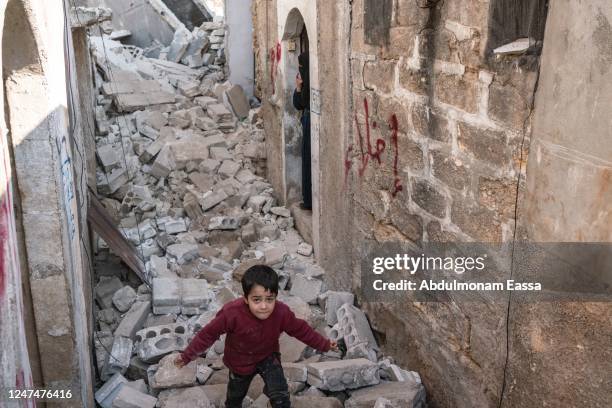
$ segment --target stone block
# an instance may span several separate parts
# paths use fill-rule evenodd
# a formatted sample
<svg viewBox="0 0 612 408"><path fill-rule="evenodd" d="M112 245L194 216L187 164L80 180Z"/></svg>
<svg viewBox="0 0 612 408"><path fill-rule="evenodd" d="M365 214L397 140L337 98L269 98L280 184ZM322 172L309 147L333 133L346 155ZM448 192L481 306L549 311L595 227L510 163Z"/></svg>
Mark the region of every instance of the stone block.
<svg viewBox="0 0 612 408"><path fill-rule="evenodd" d="M262 195L253 195L255 196L251 196L247 202L247 208L251 208L252 209L254 213L259 213L263 210L262 209L267 202L269 198L268 196Z"/></svg>
<svg viewBox="0 0 612 408"><path fill-rule="evenodd" d="M136 332L141 329L148 314L150 312L151 302L147 301L140 302L136 301L125 315L121 321L114 334L116 336L121 336L129 338L133 338Z"/></svg>
<svg viewBox="0 0 612 408"><path fill-rule="evenodd" d="M233 155L224 147L211 147L210 150L210 154L211 158L217 160L221 161L226 160L231 160L233 159Z"/></svg>
<svg viewBox="0 0 612 408"><path fill-rule="evenodd" d="M113 343L114 339L113 334L109 331L97 331L94 335L94 345L96 361L97 367L99 372L102 372L106 363L108 360L108 355Z"/></svg>
<svg viewBox="0 0 612 408"><path fill-rule="evenodd" d="M201 206L203 211L207 211L222 202L228 198L228 194L223 190L221 189L216 191L210 191L204 194L199 200Z"/></svg>
<svg viewBox="0 0 612 408"><path fill-rule="evenodd" d="M283 370L287 381L296 382L307 382L307 369L305 364L301 363L286 363L288 362L282 364Z"/></svg>
<svg viewBox="0 0 612 408"><path fill-rule="evenodd" d="M216 123L232 120L233 117L231 112L222 104L216 103L218 104L214 104L208 105L207 109L207 113Z"/></svg>
<svg viewBox="0 0 612 408"><path fill-rule="evenodd" d="M243 88L239 85L234 85L225 93L230 104L237 118L241 120L246 118L249 114L250 109L250 105L246 95Z"/></svg>
<svg viewBox="0 0 612 408"><path fill-rule="evenodd" d="M197 258L199 253L199 249L197 245L193 244L174 244L168 246L166 250L167 251L167 255L174 259L180 266L192 260Z"/></svg>
<svg viewBox="0 0 612 408"><path fill-rule="evenodd" d="M180 305L180 288L178 279L164 278L153 278L153 313L157 314L180 313L181 310Z"/></svg>
<svg viewBox="0 0 612 408"><path fill-rule="evenodd" d="M374 89L382 93L390 93L393 88L395 74L396 62L395 60L380 60L378 61L370 61L366 62L363 75L366 88L370 89Z"/></svg>
<svg viewBox="0 0 612 408"><path fill-rule="evenodd" d="M95 394L95 400L104 408L112 408L113 401L114 401L118 394L128 381L121 374L117 373L110 378Z"/></svg>
<svg viewBox="0 0 612 408"><path fill-rule="evenodd" d="M510 154L507 145L506 135L503 132L485 128L482 128L459 121L458 126L459 131L458 136L458 143L459 147L462 151L470 153L477 159L498 167L503 166L509 162Z"/></svg>
<svg viewBox="0 0 612 408"><path fill-rule="evenodd" d="M434 93L441 102L448 104L469 113L478 113L479 89L477 74L472 72L467 72L463 75L450 74L442 72L437 72L434 81Z"/></svg>
<svg viewBox="0 0 612 408"><path fill-rule="evenodd" d="M279 245L280 246L274 246L263 249L265 264L270 266L279 265L283 264L288 255L287 251L284 247Z"/></svg>
<svg viewBox="0 0 612 408"><path fill-rule="evenodd" d="M183 350L188 344L191 336L188 334L168 333L153 337L144 339L137 348L138 357L144 362L149 363L155 363L162 357L170 353Z"/></svg>
<svg viewBox="0 0 612 408"><path fill-rule="evenodd" d="M107 144L96 148L96 153L101 164L105 172L109 172L115 168L120 168L122 164L122 155L120 146L116 145Z"/></svg>
<svg viewBox="0 0 612 408"><path fill-rule="evenodd" d="M378 350L378 346L375 339L366 316L364 312L351 304L343 304L337 311L338 326L340 327L341 332L339 333L344 339L347 348L351 348L360 344L365 344L367 348L371 349Z"/></svg>
<svg viewBox="0 0 612 408"><path fill-rule="evenodd" d="M306 302L313 305L317 303L317 299L321 292L323 287L323 283L321 280L317 279L310 278L300 274L296 274L292 281L290 293L291 295L296 296L302 299Z"/></svg>
<svg viewBox="0 0 612 408"><path fill-rule="evenodd" d="M451 220L456 225L465 233L470 236L475 240L481 242L501 242L502 234L501 222L495 212L478 205L462 198L456 197L453 202L451 212Z"/></svg>
<svg viewBox="0 0 612 408"><path fill-rule="evenodd" d="M364 387L378 384L380 381L378 371L378 365L366 359L351 359L345 360L311 363L307 365L308 375L308 383L322 390L333 391L339 391Z"/></svg>
<svg viewBox="0 0 612 408"><path fill-rule="evenodd" d="M117 291L116 291L112 298L113 303L119 312L124 312L128 311L136 299L136 293L132 287L128 286L125 286Z"/></svg>
<svg viewBox="0 0 612 408"><path fill-rule="evenodd" d="M279 339L279 348L281 355L281 360L283 363L288 362L296 362L301 359L303 353L307 346L299 340L284 333L283 333Z"/></svg>
<svg viewBox="0 0 612 408"><path fill-rule="evenodd" d="M152 165L150 171L151 175L157 178L164 178L168 176L170 172L176 168L176 163L174 158L173 153L169 146L164 146L160 151Z"/></svg>
<svg viewBox="0 0 612 408"><path fill-rule="evenodd" d="M304 256L311 256L313 252L313 248L310 244L303 242L299 244L297 249L297 253Z"/></svg>
<svg viewBox="0 0 612 408"><path fill-rule="evenodd" d="M123 386L120 390L113 402L112 408L154 408L157 402L157 398L154 397L135 389L129 386Z"/></svg>
<svg viewBox="0 0 612 408"><path fill-rule="evenodd" d="M185 27L181 27L175 31L173 39L167 56L167 60L177 63L182 59L186 52L191 42L192 38L191 32L189 32Z"/></svg>
<svg viewBox="0 0 612 408"><path fill-rule="evenodd" d="M188 193L184 195L183 203L183 207L188 217L192 220L199 220L204 215L201 207L199 202L197 198L194 194Z"/></svg>
<svg viewBox="0 0 612 408"><path fill-rule="evenodd" d="M270 210L271 213L282 217L286 217L287 218L291 216L290 210L284 207L272 207Z"/></svg>
<svg viewBox="0 0 612 408"><path fill-rule="evenodd" d="M469 168L459 159L446 154L440 151L430 150L431 160L434 177L441 181L451 188L461 191L470 184L470 179Z"/></svg>
<svg viewBox="0 0 612 408"><path fill-rule="evenodd" d="M140 377L140 379L133 381L127 382L126 386L145 394L148 394L148 387L144 379ZM132 362L130 362L130 365L132 365ZM129 366L128 369L129 371Z"/></svg>
<svg viewBox="0 0 612 408"><path fill-rule="evenodd" d="M174 388L192 386L197 383L197 362L193 361L188 364L185 367L179 368L173 363L179 354L172 353L162 358L159 363L157 370L154 375L154 379L155 381L153 387L157 389Z"/></svg>
<svg viewBox="0 0 612 408"><path fill-rule="evenodd" d="M255 227L259 240L263 240L267 238L271 241L277 240L280 236L280 230L276 224L265 224L263 225L259 224L255 224Z"/></svg>
<svg viewBox="0 0 612 408"><path fill-rule="evenodd" d="M101 379L105 380L117 373L125 374L130 363L130 359L132 354L133 344L132 340L126 337L119 336L115 336L114 342L109 355L108 360L101 375Z"/></svg>
<svg viewBox="0 0 612 408"><path fill-rule="evenodd" d="M388 401L386 406L409 407L420 408L425 406L426 400L426 395L424 387L420 384L409 384L405 382L391 382L361 389L352 392L350 398L345 401L345 407L352 408L359 408L374 407L378 400L382 398Z"/></svg>
<svg viewBox="0 0 612 408"><path fill-rule="evenodd" d="M171 219L166 222L164 226L165 226L165 230L167 234L175 235L187 231L187 225L185 219L181 218L177 218L179 219Z"/></svg>
<svg viewBox="0 0 612 408"><path fill-rule="evenodd" d="M219 166L218 172L219 176L224 179L234 177L241 167L240 163L236 162L232 160L224 160L220 167Z"/></svg>
<svg viewBox="0 0 612 408"><path fill-rule="evenodd" d="M107 309L113 307L113 296L117 291L123 287L122 282L116 277L108 278L106 277L102 277L99 282L94 289L95 295L96 300L102 309Z"/></svg>
<svg viewBox="0 0 612 408"><path fill-rule="evenodd" d="M442 142L450 142L451 137L448 120L443 115L426 105L414 104L412 111L412 121L415 131L421 135Z"/></svg>
<svg viewBox="0 0 612 408"><path fill-rule="evenodd" d="M314 407L321 408L342 408L343 406L342 402L337 398L333 397L317 396L295 396L291 395L291 406L294 408L310 408Z"/></svg>
<svg viewBox="0 0 612 408"><path fill-rule="evenodd" d="M207 281L202 279L181 279L181 313L185 315L192 315L199 314L206 310L212 299L212 294L210 291Z"/></svg>
<svg viewBox="0 0 612 408"><path fill-rule="evenodd" d="M205 159L200 163L199 167L200 171L201 171L206 174L212 175L216 174L217 170L219 167L221 163L220 161L213 159Z"/></svg>
<svg viewBox="0 0 612 408"><path fill-rule="evenodd" d="M213 393L213 386L200 386L165 390L160 393L158 397L158 404L159 408L178 408L182 407L197 408L208 408L221 407L225 400L225 385L221 385L221 387L217 387L218 391ZM213 395L218 398L209 398L209 395Z"/></svg>
<svg viewBox="0 0 612 408"><path fill-rule="evenodd" d="M326 322L329 326L333 326L338 322L337 315L337 310L345 304L354 305L354 293L334 291L329 291L325 293L325 308L324 306L325 314L325 318Z"/></svg>
<svg viewBox="0 0 612 408"><path fill-rule="evenodd" d="M448 203L447 198L438 191L432 184L425 180L413 179L411 189L411 199L420 207L429 213L439 218L444 218L446 214L446 210Z"/></svg>

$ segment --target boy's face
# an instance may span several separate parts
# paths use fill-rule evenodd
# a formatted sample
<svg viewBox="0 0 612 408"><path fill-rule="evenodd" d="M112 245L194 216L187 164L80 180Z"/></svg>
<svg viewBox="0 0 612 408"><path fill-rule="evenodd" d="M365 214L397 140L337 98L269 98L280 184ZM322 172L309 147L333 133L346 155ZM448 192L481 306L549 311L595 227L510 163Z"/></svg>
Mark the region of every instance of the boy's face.
<svg viewBox="0 0 612 408"><path fill-rule="evenodd" d="M275 307L276 295L263 287L263 286L255 284L251 289L248 295L245 299L251 313L260 320L265 320L271 315Z"/></svg>

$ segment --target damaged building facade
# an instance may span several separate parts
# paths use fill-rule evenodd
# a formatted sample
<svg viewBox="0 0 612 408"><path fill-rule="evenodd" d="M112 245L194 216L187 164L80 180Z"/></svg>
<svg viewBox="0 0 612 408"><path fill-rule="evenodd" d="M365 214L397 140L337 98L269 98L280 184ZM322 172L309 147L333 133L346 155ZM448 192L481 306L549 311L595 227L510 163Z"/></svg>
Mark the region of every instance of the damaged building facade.
<svg viewBox="0 0 612 408"><path fill-rule="evenodd" d="M604 62L609 54L611 8L606 2L554 1L548 2L383 0L337 1L264 0L254 2L257 96L261 98L266 135L269 179L288 207L301 200L301 133L298 114L291 102L300 51L310 55L313 212L295 218L304 237L311 233L317 261L330 273L327 277L334 287L359 293L364 241L421 243L462 241L501 242L529 239L538 241L610 242L610 183L609 94L605 94L610 73ZM462 406L602 405L609 396L596 390L605 378L606 364L601 362L610 333L603 316L610 316L609 304L541 304L407 303L394 306L358 299L388 352L410 368L419 372L435 406ZM566 377L567 366L587 375ZM303 40L305 32L309 40L307 49Z"/></svg>

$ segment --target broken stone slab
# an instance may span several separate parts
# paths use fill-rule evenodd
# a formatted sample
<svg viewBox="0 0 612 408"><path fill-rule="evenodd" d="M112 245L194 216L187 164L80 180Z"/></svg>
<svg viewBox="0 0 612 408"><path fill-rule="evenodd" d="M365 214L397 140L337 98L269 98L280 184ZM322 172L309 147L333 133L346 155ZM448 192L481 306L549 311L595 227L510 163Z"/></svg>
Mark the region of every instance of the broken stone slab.
<svg viewBox="0 0 612 408"><path fill-rule="evenodd" d="M208 106L218 104L218 100L215 98L208 96L202 96L195 98L194 102L204 109L208 109Z"/></svg>
<svg viewBox="0 0 612 408"><path fill-rule="evenodd" d="M374 407L379 398L384 398L389 402L390 406L422 408L426 406L426 395L424 387L420 384L409 384L402 382L391 382L361 389L351 392L351 397L345 401L345 407L352 408L366 408Z"/></svg>
<svg viewBox="0 0 612 408"><path fill-rule="evenodd" d="M99 175L99 178L97 174L97 184L99 192L102 194L110 195L114 193L126 184L129 180L128 174L124 167L115 168L110 171L110 173L104 173Z"/></svg>
<svg viewBox="0 0 612 408"><path fill-rule="evenodd" d="M157 398L130 387L129 385L124 385L120 390L113 402L112 407L115 408L154 408L157 402Z"/></svg>
<svg viewBox="0 0 612 408"><path fill-rule="evenodd" d="M218 170L218 172L219 176L223 179L234 177L235 174L239 171L241 167L240 163L236 162L232 160L225 160L222 164Z"/></svg>
<svg viewBox="0 0 612 408"><path fill-rule="evenodd" d="M208 105L207 109L207 113L214 121L219 122L229 121L232 120L232 113L222 104L216 103L218 104L214 104Z"/></svg>
<svg viewBox="0 0 612 408"><path fill-rule="evenodd" d="M269 197L264 195L255 195L250 197L246 204L247 208L248 208L252 209L254 213L260 213L265 204L268 202Z"/></svg>
<svg viewBox="0 0 612 408"><path fill-rule="evenodd" d="M101 23L112 19L112 11L110 8L98 7L72 7L70 10L70 23L72 28L82 28Z"/></svg>
<svg viewBox="0 0 612 408"><path fill-rule="evenodd" d="M173 153L169 145L165 145L167 146L162 147L151 167L150 174L157 178L165 178L176 168L176 164Z"/></svg>
<svg viewBox="0 0 612 408"><path fill-rule="evenodd" d="M136 332L141 329L146 319L151 307L151 302L147 301L140 302L136 301L131 307L121 321L118 327L114 333L115 336L120 336L129 338L133 338Z"/></svg>
<svg viewBox="0 0 612 408"><path fill-rule="evenodd" d="M291 289L290 291L291 295L299 297L309 304L317 304L317 299L321 292L323 288L323 283L321 280L308 277L300 274L296 274L292 280Z"/></svg>
<svg viewBox="0 0 612 408"><path fill-rule="evenodd" d="M176 260L176 262L180 265L184 264L198 257L198 246L194 244L174 244L167 247L167 255Z"/></svg>
<svg viewBox="0 0 612 408"><path fill-rule="evenodd" d="M192 39L192 33L184 27L181 27L175 31L173 39L167 56L167 60L177 63L182 59L186 52L189 46Z"/></svg>
<svg viewBox="0 0 612 408"><path fill-rule="evenodd" d="M209 190L213 187L215 183L214 179L210 175L198 172L193 172L189 174L189 179L201 192L205 192Z"/></svg>
<svg viewBox="0 0 612 408"><path fill-rule="evenodd" d="M321 297L324 303L322 308L325 310L325 315L326 323L330 326L335 325L338 321L337 314L337 310L345 304L354 305L354 294L348 292L330 291L326 291Z"/></svg>
<svg viewBox="0 0 612 408"><path fill-rule="evenodd" d="M380 381L378 371L378 365L366 359L351 359L345 360L311 363L307 365L308 375L308 384L316 387L322 390L333 391L341 391L347 389L354 389L378 384Z"/></svg>
<svg viewBox="0 0 612 408"><path fill-rule="evenodd" d="M165 229L166 233L173 235L188 231L187 230L187 224L185 219L183 218L180 218L176 219L172 219L168 220L165 224Z"/></svg>
<svg viewBox="0 0 612 408"><path fill-rule="evenodd" d="M287 381L296 382L307 382L307 369L305 364L301 363L286 363L288 362L282 364L284 373Z"/></svg>
<svg viewBox="0 0 612 408"><path fill-rule="evenodd" d="M360 344L364 344L368 349L379 350L365 313L351 304L346 303L337 309L337 313L338 325L340 329L340 334L343 338L348 349Z"/></svg>
<svg viewBox="0 0 612 408"><path fill-rule="evenodd" d="M180 304L181 296L180 292L179 279L163 278L153 278L153 293L152 291L153 298L153 314L159 314L180 313L181 309Z"/></svg>
<svg viewBox="0 0 612 408"><path fill-rule="evenodd" d="M106 144L108 145L103 145L96 148L96 153L101 164L105 172L109 172L115 168L120 168L122 164L122 158L121 149L120 145Z"/></svg>
<svg viewBox="0 0 612 408"><path fill-rule="evenodd" d="M202 93L200 86L200 82L196 80L189 81L180 81L177 87L180 92L188 98L194 98Z"/></svg>
<svg viewBox="0 0 612 408"><path fill-rule="evenodd" d="M310 408L314 407L321 408L342 408L343 406L342 402L337 398L333 397L319 396L299 396L291 395L291 407L296 408Z"/></svg>
<svg viewBox="0 0 612 408"><path fill-rule="evenodd" d="M220 161L227 160L231 160L233 159L233 155L224 147L211 147L210 150L210 157L213 159Z"/></svg>
<svg viewBox="0 0 612 408"><path fill-rule="evenodd" d="M421 384L421 380L420 375L416 372L405 370L396 365L391 363L388 359L384 359L378 363L379 365L381 378L392 381L405 381L413 383Z"/></svg>
<svg viewBox="0 0 612 408"><path fill-rule="evenodd" d="M288 255L286 250L283 246L277 245L279 246L268 247L263 250L264 254L265 264L269 266L279 265L283 264Z"/></svg>
<svg viewBox="0 0 612 408"><path fill-rule="evenodd" d="M114 339L112 332L108 331L97 331L94 335L94 344L96 360L97 367L99 372L102 372L106 363L108 360L108 355L113 343Z"/></svg>
<svg viewBox="0 0 612 408"><path fill-rule="evenodd" d="M105 380L117 373L124 374L129 366L130 360L132 354L133 344L132 340L126 337L120 336L115 336L114 342L108 357L108 360L101 375L101 379Z"/></svg>
<svg viewBox="0 0 612 408"><path fill-rule="evenodd" d="M113 303L112 299L114 294L123 287L122 281L115 277L102 277L99 282L94 289L95 295L96 300L102 309L107 309L113 307Z"/></svg>
<svg viewBox="0 0 612 408"><path fill-rule="evenodd" d="M114 293L112 300L114 305L120 312L124 312L128 311L135 301L137 295L133 288L129 286L125 286Z"/></svg>
<svg viewBox="0 0 612 408"><path fill-rule="evenodd" d="M205 384L212 374L213 374L214 370L204 363L201 363L198 358L196 378L198 383L201 384Z"/></svg>
<svg viewBox="0 0 612 408"><path fill-rule="evenodd" d="M111 408L114 400L118 394L128 381L121 374L117 373L110 378L95 394L95 399L101 407L106 408Z"/></svg>
<svg viewBox="0 0 612 408"><path fill-rule="evenodd" d="M225 400L225 385L221 385L221 387L217 387L219 390L217 398L218 402L213 404L209 398L210 391L212 386L199 386L184 388L164 390L158 395L159 408L178 408L182 407L197 408L208 408L221 407L221 405Z"/></svg>
<svg viewBox="0 0 612 408"><path fill-rule="evenodd" d="M283 363L288 362L296 362L301 359L303 353L307 346L299 340L284 333L279 337L279 350L281 354L281 360Z"/></svg>
<svg viewBox="0 0 612 408"><path fill-rule="evenodd" d="M204 215L202 209L196 195L191 193L187 193L183 200L183 206L188 217L193 220L199 220Z"/></svg>
<svg viewBox="0 0 612 408"><path fill-rule="evenodd" d="M131 36L132 35L131 31L127 30L114 30L109 37L110 37L111 40L118 41L125 39Z"/></svg>
<svg viewBox="0 0 612 408"><path fill-rule="evenodd" d="M308 257L312 255L313 251L313 246L305 242L303 242L298 245L297 252L299 254Z"/></svg>
<svg viewBox="0 0 612 408"><path fill-rule="evenodd" d="M214 192L210 191L204 194L199 200L200 205L203 211L207 211L217 205L229 197L224 190L219 190Z"/></svg>
<svg viewBox="0 0 612 408"><path fill-rule="evenodd" d="M233 217L222 216L219 216L211 218L208 226L208 230L237 230L240 226L240 219Z"/></svg>
<svg viewBox="0 0 612 408"><path fill-rule="evenodd" d="M157 370L154 375L154 383L152 387L157 389L174 388L192 386L197 383L197 362L193 361L181 368L177 367L174 362L179 355L178 353L172 353L162 358L159 363Z"/></svg>
<svg viewBox="0 0 612 408"><path fill-rule="evenodd" d="M237 118L241 120L246 118L248 116L250 109L250 105L246 95L243 88L239 85L235 85L225 92L225 94Z"/></svg>

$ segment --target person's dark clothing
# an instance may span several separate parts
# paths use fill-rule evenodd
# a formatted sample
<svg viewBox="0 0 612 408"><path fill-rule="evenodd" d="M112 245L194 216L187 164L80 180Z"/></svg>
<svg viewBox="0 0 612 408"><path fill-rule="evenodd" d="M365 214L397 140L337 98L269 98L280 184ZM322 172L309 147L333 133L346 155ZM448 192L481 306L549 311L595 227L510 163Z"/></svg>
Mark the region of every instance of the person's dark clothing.
<svg viewBox="0 0 612 408"><path fill-rule="evenodd" d="M293 94L293 104L296 109L302 111L301 123L303 132L302 147L302 185L303 207L306 209L312 209L312 191L311 168L311 148L310 113L310 95L309 72L309 59L307 53L302 53L298 58L300 65L299 69L301 78L303 79L302 90L298 92L296 88Z"/></svg>
<svg viewBox="0 0 612 408"><path fill-rule="evenodd" d="M286 408L290 407L290 399L288 386L280 360L280 353L273 353L272 355L256 365L256 372L245 375L239 375L230 371L225 408L241 408L242 402L247 394L252 380L256 374L260 375L264 381L265 386L263 392L270 400L272 407Z"/></svg>

